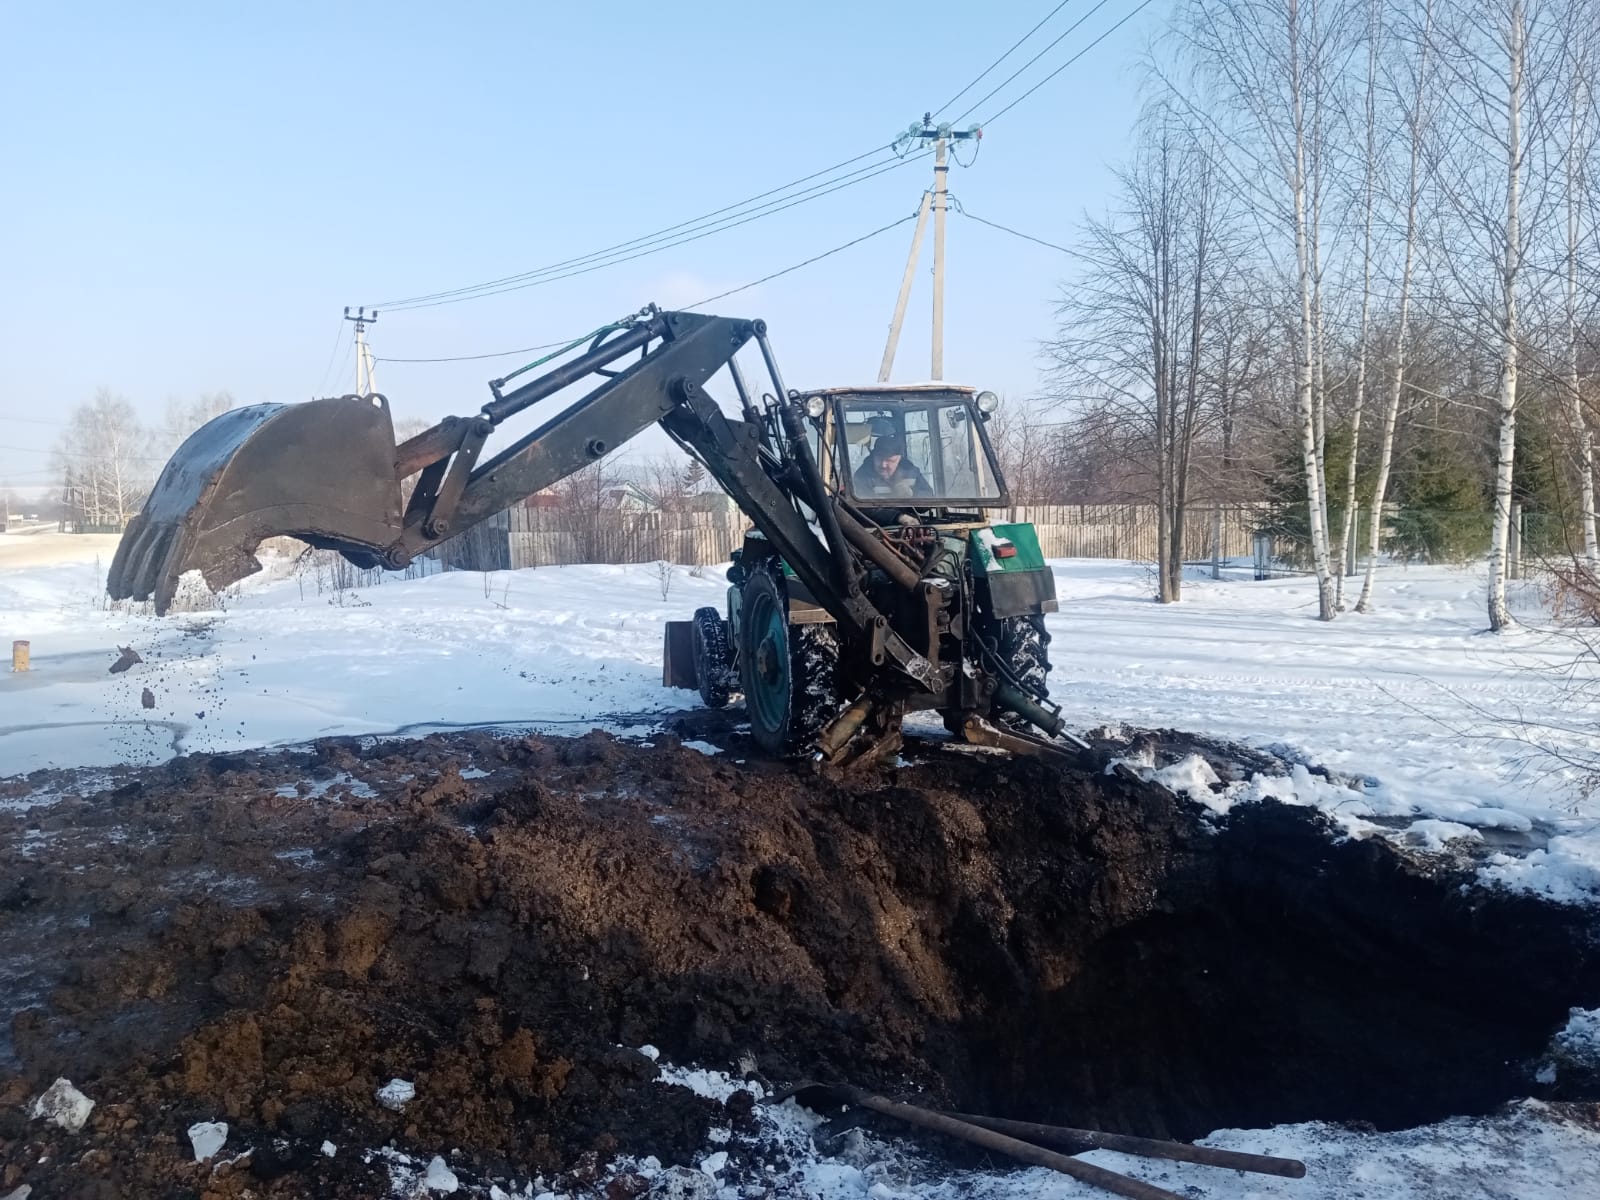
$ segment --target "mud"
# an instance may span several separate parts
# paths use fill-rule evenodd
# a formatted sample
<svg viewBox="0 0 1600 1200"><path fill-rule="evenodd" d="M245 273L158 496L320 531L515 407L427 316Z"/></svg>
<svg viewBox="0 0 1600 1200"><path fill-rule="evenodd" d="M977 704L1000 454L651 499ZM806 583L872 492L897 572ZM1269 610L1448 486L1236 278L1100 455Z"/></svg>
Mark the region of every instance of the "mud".
<svg viewBox="0 0 1600 1200"><path fill-rule="evenodd" d="M0 1060L0 1196L26 1182L33 1196L381 1196L390 1188L379 1146L450 1158L462 1178L586 1180L618 1153L692 1165L710 1129L749 1126L749 1092L723 1104L664 1083L640 1046L761 1081L840 1080L972 1111L1161 1136L1319 1118L1395 1127L1490 1110L1513 1095L1594 1101L1592 1077L1554 1093L1534 1080L1541 1053L1573 1005L1600 1005L1596 914L1475 887L1464 868L1372 841L1339 841L1316 813L1270 804L1239 809L1225 821L1126 775L933 748L886 774L844 783L730 751L709 757L664 734L653 743L460 732L407 741L329 741L303 751L189 757L108 778L48 774L0 782ZM28 1119L24 1105L62 1075L97 1102L78 1135ZM193 1163L186 1129L212 1119L230 1123L225 1165ZM415 1100L393 1112L374 1095L392 1077L415 1083Z"/></svg>

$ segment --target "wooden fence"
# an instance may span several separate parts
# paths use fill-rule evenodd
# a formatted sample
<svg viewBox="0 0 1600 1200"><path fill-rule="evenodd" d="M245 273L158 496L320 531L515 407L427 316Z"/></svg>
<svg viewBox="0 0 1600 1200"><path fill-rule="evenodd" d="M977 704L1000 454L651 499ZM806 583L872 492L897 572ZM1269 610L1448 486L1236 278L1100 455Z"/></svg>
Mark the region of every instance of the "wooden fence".
<svg viewBox="0 0 1600 1200"><path fill-rule="evenodd" d="M449 568L473 570L513 569L581 563L635 563L665 560L684 565L709 565L725 561L742 540L749 522L738 512L606 512L596 520L561 510L513 508L441 545L438 555ZM994 522L1033 522L1045 557L1111 558L1155 561L1158 531L1156 511L1152 505L1080 506L1022 506L990 512ZM1250 556L1252 534L1260 518L1249 506L1191 509L1185 526L1185 557L1192 561L1210 559L1217 544L1222 558Z"/></svg>

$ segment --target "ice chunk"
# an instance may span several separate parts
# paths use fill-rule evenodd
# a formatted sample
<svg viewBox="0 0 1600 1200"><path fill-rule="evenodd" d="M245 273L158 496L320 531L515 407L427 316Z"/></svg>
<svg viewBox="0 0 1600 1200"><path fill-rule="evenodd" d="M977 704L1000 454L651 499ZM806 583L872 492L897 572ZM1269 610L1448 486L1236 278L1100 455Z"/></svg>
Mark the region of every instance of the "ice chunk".
<svg viewBox="0 0 1600 1200"><path fill-rule="evenodd" d="M187 1132L193 1148L195 1162L204 1162L213 1157L220 1151L227 1139L229 1127L226 1122L197 1122L189 1127Z"/></svg>
<svg viewBox="0 0 1600 1200"><path fill-rule="evenodd" d="M53 1122L70 1133L78 1133L83 1127L96 1103L81 1092L66 1078L57 1078L51 1086L35 1100L30 1110L30 1116L35 1119L45 1119Z"/></svg>
<svg viewBox="0 0 1600 1200"><path fill-rule="evenodd" d="M377 1100L385 1107L397 1112L402 1110L415 1096L415 1087L413 1083L399 1078L393 1078L375 1093Z"/></svg>
<svg viewBox="0 0 1600 1200"><path fill-rule="evenodd" d="M429 1192L452 1193L458 1190L459 1181L441 1157L436 1155L429 1162L422 1182Z"/></svg>
<svg viewBox="0 0 1600 1200"><path fill-rule="evenodd" d="M321 1151L323 1155L330 1158L335 1157L337 1150L335 1144L326 1139L321 1146Z"/></svg>
<svg viewBox="0 0 1600 1200"><path fill-rule="evenodd" d="M700 1165L701 1171L708 1176L713 1178L726 1167L729 1154L725 1151L719 1151L704 1158Z"/></svg>

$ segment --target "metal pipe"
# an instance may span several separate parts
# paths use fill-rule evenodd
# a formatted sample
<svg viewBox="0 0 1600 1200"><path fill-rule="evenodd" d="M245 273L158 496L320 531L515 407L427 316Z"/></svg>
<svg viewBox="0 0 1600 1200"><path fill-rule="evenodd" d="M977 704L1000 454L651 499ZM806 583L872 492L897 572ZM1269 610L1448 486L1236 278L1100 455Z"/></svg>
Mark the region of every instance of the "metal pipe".
<svg viewBox="0 0 1600 1200"><path fill-rule="evenodd" d="M1182 1200L1175 1193L1116 1172L1060 1154L953 1117L868 1094L855 1094L850 1099L862 1107L949 1136L958 1138L1031 1164L1051 1168L1109 1192L1135 1200Z"/></svg>
<svg viewBox="0 0 1600 1200"><path fill-rule="evenodd" d="M647 345L650 340L665 334L667 323L664 317L658 316L629 329L626 333L483 406L482 414L495 424L560 391L575 382L634 350Z"/></svg>
<svg viewBox="0 0 1600 1200"><path fill-rule="evenodd" d="M888 574L895 583L909 591L915 591L920 584L920 576L914 568L879 539L873 536L867 528L856 521L844 510L843 506L836 503L829 507L835 521L847 540Z"/></svg>
<svg viewBox="0 0 1600 1200"><path fill-rule="evenodd" d="M949 1116L984 1128L1038 1142L1072 1148L1079 1152L1089 1149L1105 1149L1139 1156L1181 1161L1289 1178L1303 1178L1306 1172L1305 1164L1297 1160L1204 1147L1180 1142L974 1115L954 1113Z"/></svg>

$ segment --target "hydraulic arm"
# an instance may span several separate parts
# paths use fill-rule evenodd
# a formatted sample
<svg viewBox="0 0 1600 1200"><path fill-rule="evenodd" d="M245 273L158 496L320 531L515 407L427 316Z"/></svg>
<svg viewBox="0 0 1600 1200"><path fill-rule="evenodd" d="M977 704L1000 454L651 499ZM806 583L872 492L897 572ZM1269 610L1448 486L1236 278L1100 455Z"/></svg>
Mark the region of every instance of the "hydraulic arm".
<svg viewBox="0 0 1600 1200"><path fill-rule="evenodd" d="M297 405L260 405L228 412L195 432L167 465L142 512L129 525L107 577L112 598L154 598L158 613L168 609L183 571L198 568L214 590L261 569L254 551L265 538L286 534L341 553L359 565L399 569L429 549L584 467L652 425L659 424L717 480L851 642L859 642L874 667L890 662L924 690L944 687L951 667L937 667L899 636L862 591L861 531L827 493L806 438L802 414L784 388L763 322L652 309L595 339L582 354L515 388L492 383L493 398L476 417L452 417L396 447L387 401L380 395L331 398ZM596 378L601 382L499 453L479 461L487 439L501 423L541 401ZM755 341L773 389L756 398L734 356ZM727 416L706 391L707 380L727 367L739 397L741 416ZM402 506L402 483L415 474L417 482Z"/></svg>

